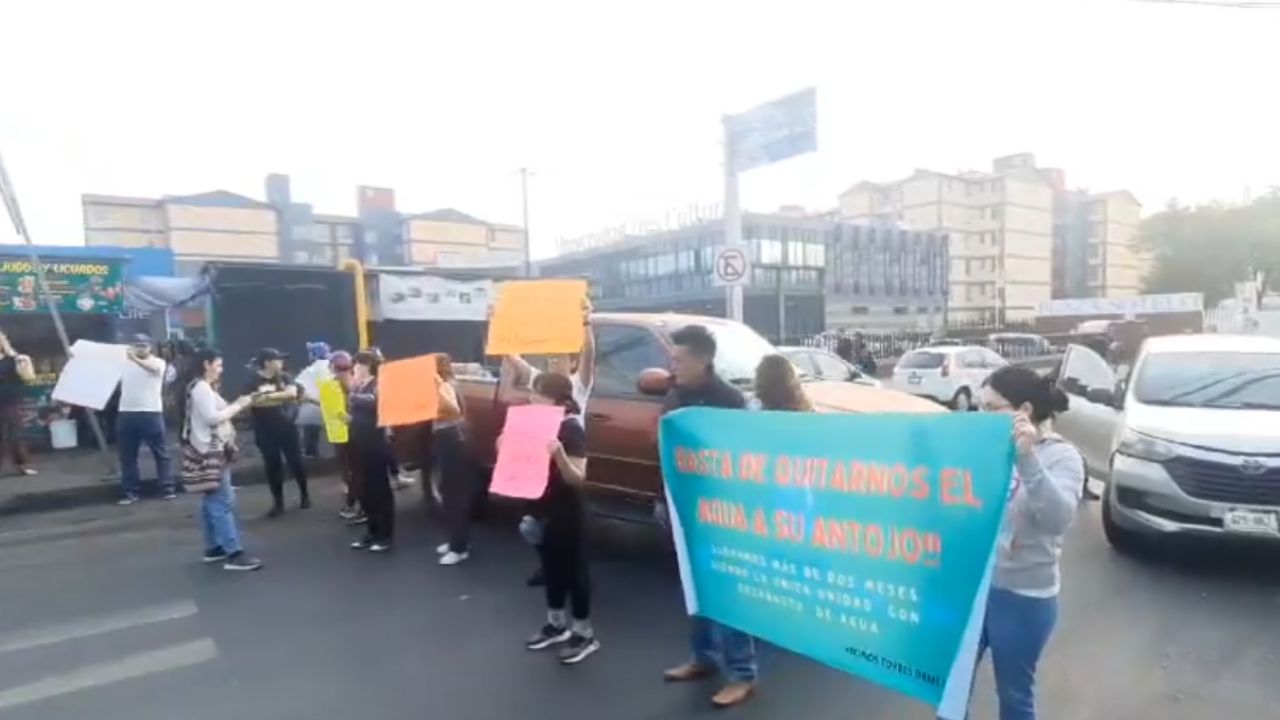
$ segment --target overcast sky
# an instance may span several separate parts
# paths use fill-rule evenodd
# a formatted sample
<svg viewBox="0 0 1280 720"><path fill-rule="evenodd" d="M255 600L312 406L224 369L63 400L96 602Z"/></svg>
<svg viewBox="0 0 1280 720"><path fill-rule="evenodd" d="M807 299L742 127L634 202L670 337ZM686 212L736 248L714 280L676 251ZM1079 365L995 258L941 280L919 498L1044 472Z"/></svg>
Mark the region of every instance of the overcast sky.
<svg viewBox="0 0 1280 720"><path fill-rule="evenodd" d="M1273 80L1280 60L1280 10L1236 10L1112 0L735 0L378 2L121 0L6 2L0 10L0 146L37 243L81 244L81 192L151 196L225 189L261 198L263 176L274 171L292 175L295 199L312 202L320 212L353 214L357 183L394 187L403 212L453 207L492 221L520 222L519 166L531 167L531 226L537 256L551 254L556 238L650 217L693 203L720 200L720 116L812 84L819 90L819 152L743 176L744 205L762 211L793 203L819 209L834 206L837 193L858 179L893 179L921 166L940 170L985 169L993 156L1032 150L1042 165L1065 167L1069 183L1098 190L1130 188L1151 211L1169 200L1236 199L1280 182L1280 100Z"/></svg>

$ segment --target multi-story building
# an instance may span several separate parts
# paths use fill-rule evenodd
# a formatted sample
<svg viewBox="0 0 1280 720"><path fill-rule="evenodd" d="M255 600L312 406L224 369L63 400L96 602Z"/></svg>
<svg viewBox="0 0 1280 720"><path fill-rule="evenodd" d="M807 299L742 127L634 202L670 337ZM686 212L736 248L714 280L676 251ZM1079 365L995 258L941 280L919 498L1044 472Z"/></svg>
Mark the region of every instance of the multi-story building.
<svg viewBox="0 0 1280 720"><path fill-rule="evenodd" d="M911 322L902 315L923 313L941 317L945 311L946 238L940 236L862 227L824 217L790 214L743 214L743 236L753 258L750 284L744 290L744 320L761 333L779 342L794 342L831 327L863 327L884 321ZM538 263L539 275L576 276L590 278L595 306L601 309L658 312L670 311L725 316L726 292L712 283L712 264L716 246L723 243L723 224L719 219L702 217L683 227L645 234L620 233L601 247L575 251Z"/></svg>
<svg viewBox="0 0 1280 720"><path fill-rule="evenodd" d="M1055 196L1053 298L1130 297L1142 294L1145 277L1150 268L1150 256L1137 245L1141 205L1131 193L1124 191L1091 194L1084 191L1059 189Z"/></svg>
<svg viewBox="0 0 1280 720"><path fill-rule="evenodd" d="M944 173L921 169L905 179L887 183L859 182L839 197L839 214L845 219L941 233L949 237L948 320L1010 320L1031 319L1038 304L1051 298L1054 218L1054 196L1053 189L1029 153L996 158L991 172Z"/></svg>
<svg viewBox="0 0 1280 720"><path fill-rule="evenodd" d="M489 223L451 208L418 214L403 214L396 208L394 190L360 186L357 193L357 216L316 214L310 205L292 200L288 176L271 174L266 181L266 202L222 190L193 195L144 198L85 194L82 198L86 245L172 249L179 274L189 274L212 260L294 264L331 265L352 257L372 266L471 267L518 272L524 262L525 234L520 227Z"/></svg>

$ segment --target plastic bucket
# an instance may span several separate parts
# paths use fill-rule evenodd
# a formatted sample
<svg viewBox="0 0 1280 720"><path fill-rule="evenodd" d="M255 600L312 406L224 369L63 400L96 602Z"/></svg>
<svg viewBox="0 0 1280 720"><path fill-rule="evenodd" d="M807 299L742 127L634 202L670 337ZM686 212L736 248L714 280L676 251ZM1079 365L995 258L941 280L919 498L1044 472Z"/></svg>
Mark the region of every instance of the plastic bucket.
<svg viewBox="0 0 1280 720"><path fill-rule="evenodd" d="M51 444L54 449L66 449L78 447L78 435L76 422L72 419L58 419L50 421L49 425Z"/></svg>

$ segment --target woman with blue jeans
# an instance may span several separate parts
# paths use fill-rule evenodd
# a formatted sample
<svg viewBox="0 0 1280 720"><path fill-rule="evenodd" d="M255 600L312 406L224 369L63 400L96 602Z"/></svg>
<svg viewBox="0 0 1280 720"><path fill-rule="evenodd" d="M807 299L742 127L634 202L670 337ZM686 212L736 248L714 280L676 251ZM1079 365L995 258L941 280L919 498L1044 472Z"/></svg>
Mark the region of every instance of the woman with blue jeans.
<svg viewBox="0 0 1280 720"><path fill-rule="evenodd" d="M1053 416L1068 409L1068 398L1047 379L1026 368L1009 366L992 373L982 392L984 410L1013 415L1017 458L1004 520L998 537L996 565L987 602L985 622L979 648L979 660L990 651L998 699L1000 720L1035 720L1035 686L1037 664L1057 622L1060 581L1060 554L1064 538L1074 519L1084 483L1085 464L1078 450L1052 431Z"/></svg>
<svg viewBox="0 0 1280 720"><path fill-rule="evenodd" d="M222 448L235 440L235 431L230 422L231 418L251 405L253 397L246 394L229 405L215 390L223 369L222 357L215 351L206 349L199 352L191 359L195 376L186 386L187 390L179 401L185 405L180 415L185 420L182 438L202 454ZM234 492L229 468L223 472L219 489L203 493L201 515L206 548L203 557L205 563L222 562L226 571L252 571L262 568L261 561L247 554L241 543L234 508Z"/></svg>

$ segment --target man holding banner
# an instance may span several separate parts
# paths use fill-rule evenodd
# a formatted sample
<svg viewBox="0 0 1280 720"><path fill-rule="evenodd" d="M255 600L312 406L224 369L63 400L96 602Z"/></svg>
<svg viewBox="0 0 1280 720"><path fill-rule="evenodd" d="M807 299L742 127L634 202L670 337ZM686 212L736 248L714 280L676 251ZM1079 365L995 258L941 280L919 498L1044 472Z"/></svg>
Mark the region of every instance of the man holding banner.
<svg viewBox="0 0 1280 720"><path fill-rule="evenodd" d="M740 704L748 699L754 688L758 672L755 641L752 636L704 616L696 615L692 618L692 660L664 672L664 679L670 682L688 682L702 679L719 670L728 676L729 683L712 697L713 706L725 708ZM689 326L672 333L674 384L664 403L664 413L687 407L746 408L746 399L742 393L717 375L714 368L716 341L708 329L702 326Z"/></svg>

